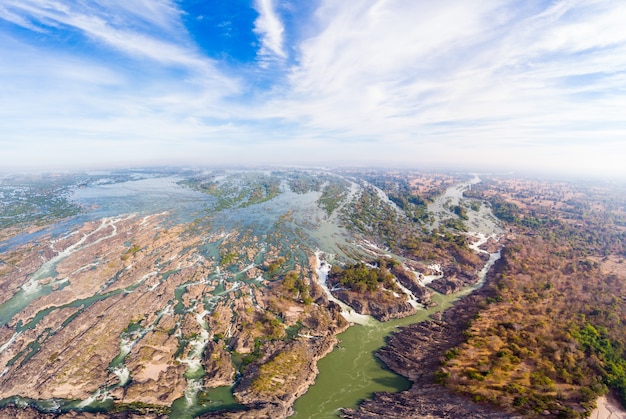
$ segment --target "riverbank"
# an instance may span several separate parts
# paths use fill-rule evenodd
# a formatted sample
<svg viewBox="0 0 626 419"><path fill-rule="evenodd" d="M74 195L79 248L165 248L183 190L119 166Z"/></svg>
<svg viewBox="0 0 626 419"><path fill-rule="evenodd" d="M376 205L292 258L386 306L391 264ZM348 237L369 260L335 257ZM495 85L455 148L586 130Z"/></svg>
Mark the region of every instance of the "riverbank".
<svg viewBox="0 0 626 419"><path fill-rule="evenodd" d="M372 398L361 403L357 409L344 409L341 417L354 419L389 418L444 418L465 417L489 419L507 419L521 417L488 404L477 403L465 396L454 393L443 386L436 383L436 373L439 369L440 361L444 353L462 343L465 338L463 334L467 324L479 310L479 303L486 294L484 287L474 293L464 298L443 313L437 313L428 321L408 326L393 334L387 340L387 345L377 352L376 356L391 370L409 379L412 384L411 389L398 393L378 393Z"/></svg>
<svg viewBox="0 0 626 419"><path fill-rule="evenodd" d="M626 411L619 402L613 395L609 394L609 395L601 397L597 400L597 408L593 411L589 417L591 419L626 419Z"/></svg>

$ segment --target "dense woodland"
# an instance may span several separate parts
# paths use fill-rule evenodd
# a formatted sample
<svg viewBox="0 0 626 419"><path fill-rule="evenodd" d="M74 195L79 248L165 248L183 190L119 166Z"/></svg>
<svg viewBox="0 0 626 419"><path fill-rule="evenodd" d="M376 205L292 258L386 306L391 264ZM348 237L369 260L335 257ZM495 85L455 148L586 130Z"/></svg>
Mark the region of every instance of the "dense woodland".
<svg viewBox="0 0 626 419"><path fill-rule="evenodd" d="M562 183L556 185L535 181L500 180L488 182L472 191L471 196L490 201L495 213L516 236L504 248L502 258L495 267L479 313L467 328L467 343L446 353L438 378L452 389L470 394L477 401L489 401L530 416L537 415L572 418L586 417L595 406L596 399L610 390L616 392L626 406L626 263L626 243L624 197L618 190Z"/></svg>
<svg viewBox="0 0 626 419"><path fill-rule="evenodd" d="M338 266L333 266L330 275L330 280L331 284L345 287L356 292L377 291L383 288L387 290L397 290L398 288L394 280L394 275L389 271L388 266L391 267L398 264L395 260L381 258L376 262L377 266L369 266L365 263L361 262L342 268Z"/></svg>

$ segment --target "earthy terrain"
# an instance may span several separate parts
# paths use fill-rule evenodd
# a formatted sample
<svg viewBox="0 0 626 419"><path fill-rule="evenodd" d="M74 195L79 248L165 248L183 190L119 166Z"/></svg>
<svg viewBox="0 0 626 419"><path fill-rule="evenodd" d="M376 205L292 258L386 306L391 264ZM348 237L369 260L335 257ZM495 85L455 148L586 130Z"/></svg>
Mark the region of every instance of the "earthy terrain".
<svg viewBox="0 0 626 419"><path fill-rule="evenodd" d="M392 370L412 381L410 390L394 394L378 394L355 409L345 409L344 417L423 417L428 418L583 417L591 412L598 397L611 390L626 401L625 315L626 203L624 191L614 185L492 177L478 184L468 176L377 171L297 172L212 172L188 173L166 184L167 194L139 203L155 209L94 217L84 216L118 199L77 204L69 198L73 192L69 182L81 181L77 190L134 183L134 174L111 175L104 180L85 177L37 179L31 188L22 177L17 185L2 186L12 200L1 203L3 226L0 230L0 399L4 416L27 418L52 417L72 418L191 417L273 418L290 416L294 401L308 390L318 374L317 361L337 347L336 335L349 326L343 315L354 310L382 321L407 316L447 295L478 286L481 268L501 249L501 256L481 289L430 321L406 327L391 336L377 356ZM168 199L187 207L163 208ZM39 204L46 197L54 197L48 205Z"/></svg>
<svg viewBox="0 0 626 419"><path fill-rule="evenodd" d="M522 417L493 406L476 403L466 396L456 394L437 383L437 375L442 355L463 342L465 338L463 332L467 323L479 310L480 295L473 295L463 299L460 303L429 321L406 327L389 337L386 347L375 354L392 370L408 378L412 383L411 389L403 392L391 394L387 393L376 394L373 399L363 402L358 410L346 409L341 416L347 418L516 418Z"/></svg>
<svg viewBox="0 0 626 419"><path fill-rule="evenodd" d="M218 281L208 279L213 263L197 252L199 241L216 240L210 237L186 234L183 227L162 228L160 216L106 219L99 223L88 223L75 233L46 245L30 246L12 251L2 278L5 300L17 290L14 284L28 284L28 276L54 262L52 269L31 288L51 286L58 290L42 296L14 316L2 329L5 342L0 357L4 371L0 379L0 398L16 396L33 399L63 398L84 400L102 394L103 388L116 405L141 406L148 408L169 407L175 400L184 396L188 383L186 377L196 364L202 363L206 371L205 386L233 385L235 372L230 352L224 350L223 338L228 337L232 348L240 354L263 353L249 367L235 393L242 404L255 404L260 400L277 403L284 411L315 376L315 362L335 344L332 336L346 324L328 300L307 306L283 295L279 286L276 293L258 293L254 285L235 284L229 304L234 304L235 310L222 310L223 301L211 314L199 303L220 285ZM291 352L297 355L303 375L288 382L272 377L279 384L262 391L258 383L265 379L261 366L273 355L274 360ZM302 333L313 334L316 338L301 338L285 342L272 340L285 338L285 329L275 316L283 312L285 328L300 323ZM116 357L121 357L119 365L111 366ZM186 291L179 298L177 293L182 287ZM251 381L254 391L247 391ZM271 305L276 313L266 309ZM71 321L74 327L64 327Z"/></svg>
<svg viewBox="0 0 626 419"><path fill-rule="evenodd" d="M528 417L587 417L595 406L596 399L610 389L625 401L624 346L623 324L626 319L624 302L626 274L623 264L625 256L625 195L614 185L605 185L494 178L472 190L471 196L490 200L496 213L512 232L485 288L444 313L443 319L406 328L389 339L388 345L377 354L388 367L412 380L413 386L409 391L398 394L380 394L361 404L361 409L345 411L345 417L506 417L513 415ZM512 413L497 412L498 407Z"/></svg>
<svg viewBox="0 0 626 419"><path fill-rule="evenodd" d="M22 209L31 215L8 221L1 234L7 244L0 260L0 399L4 401L6 414L14 414L13 406L32 406L19 414L23 417L65 414L68 418L95 415L81 410L103 410L112 415L139 414L184 417L213 414L252 417L283 417L289 414L294 401L307 390L317 375L316 363L337 345L335 335L349 326L337 304L318 282L319 262L302 229L316 229L319 222L348 223L353 204L361 214L358 228L337 228L334 244L340 265L373 255L362 243L378 243L373 250L418 231L416 225L378 189L363 180L354 181L331 175L242 173L232 177L220 174L185 179L182 186L205 195L213 209L209 215L179 222L172 211L139 214L129 213L83 221L70 217L76 213L93 211L116 201L98 201L79 207L69 199L73 189L40 179L32 189L22 178L4 209L10 215ZM433 293L422 286L412 268L428 266L413 258L403 267L394 263L376 291L339 290L336 296L357 310L383 320L413 314L418 303L428 304ZM93 183L109 188L134 182L135 176L121 173ZM27 200L38 202L42 196L54 196L55 190L63 193L44 214ZM232 387L232 400L213 407L213 389ZM58 230L42 228L30 223L38 217L42 224L60 221ZM79 177L80 189L93 188L90 178ZM414 302L399 287L403 284L413 291ZM240 220L224 221L240 210ZM21 240L22 234L32 234L37 240ZM377 229L378 220L384 220L385 230ZM289 202L301 198L303 207ZM454 258L434 259L449 264ZM279 201L286 192L291 198Z"/></svg>

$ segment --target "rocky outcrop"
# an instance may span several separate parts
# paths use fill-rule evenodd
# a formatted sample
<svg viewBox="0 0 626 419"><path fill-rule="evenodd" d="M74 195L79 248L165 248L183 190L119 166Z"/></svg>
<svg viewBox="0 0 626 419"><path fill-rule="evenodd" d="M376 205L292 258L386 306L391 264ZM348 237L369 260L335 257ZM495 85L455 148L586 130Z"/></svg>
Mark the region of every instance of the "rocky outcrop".
<svg viewBox="0 0 626 419"><path fill-rule="evenodd" d="M403 286L413 293L418 302L426 306L432 305L431 297L432 299L433 292L420 284L416 275L401 265L398 264L392 267L391 271L400 283Z"/></svg>
<svg viewBox="0 0 626 419"><path fill-rule="evenodd" d="M337 290L332 292L335 297L341 300L351 307L357 312L361 314L370 315L380 321L387 321L391 319L405 317L414 314L417 310L405 299L390 297L380 292L374 293L369 293L365 295L347 290Z"/></svg>
<svg viewBox="0 0 626 419"><path fill-rule="evenodd" d="M0 399L17 395L42 401L50 398L87 400L104 387L116 386L110 393L116 403L123 405L138 403L149 406L168 407L176 399L182 396L187 384L184 374L188 367L176 359L180 343L174 332L179 328L184 336L193 336L202 330L192 311L183 319L172 310L176 300L176 289L183 283L190 282L182 301L186 307L194 307L193 299L214 289L200 279L207 277L212 262L199 258L195 250L200 238L183 236L184 226L175 226L167 230L162 229L159 216L137 217L128 216L85 223L75 233L56 240L47 237L37 249L17 248L13 260L25 274L43 268L31 281L35 290L45 284L52 284L57 291L43 293L17 313L0 331L3 349L0 355ZM124 341L129 350L120 364L129 378L123 384L108 366L119 354ZM12 271L1 279L14 277ZM41 265L47 261L54 262L52 266Z"/></svg>
<svg viewBox="0 0 626 419"><path fill-rule="evenodd" d="M444 276L441 278L433 280L428 286L438 292L446 295L457 292L466 286L475 284L478 282L479 278L476 270L466 270L455 264L451 264L443 267Z"/></svg>
<svg viewBox="0 0 626 419"><path fill-rule="evenodd" d="M441 294L446 295L457 292L466 285L461 281L454 277L445 277L432 281L428 286Z"/></svg>
<svg viewBox="0 0 626 419"><path fill-rule="evenodd" d="M521 417L511 415L496 409L474 403L462 396L444 390L436 384L426 384L413 390L395 394L384 393L375 395L373 399L363 403L359 410L346 409L340 417L346 418L379 419L456 419L462 418L473 419L509 419L516 418L521 419Z"/></svg>
<svg viewBox="0 0 626 419"><path fill-rule="evenodd" d="M289 411L285 408L283 404L277 403L256 403L237 410L229 411L222 411L208 412L198 417L201 419L255 419L284 418L289 415Z"/></svg>
<svg viewBox="0 0 626 419"><path fill-rule="evenodd" d="M232 384L234 380L235 372L230 353L226 351L223 343L219 342L209 341L204 351L203 366L206 373L204 380L205 386L212 388L222 386L227 386Z"/></svg>
<svg viewBox="0 0 626 419"><path fill-rule="evenodd" d="M506 236L502 238L497 239L491 236L486 242L478 247L488 253L494 253L503 247L503 244L507 241L514 239L514 236ZM481 255L485 255L482 252Z"/></svg>
<svg viewBox="0 0 626 419"><path fill-rule="evenodd" d="M168 415L161 415L149 413L135 413L131 412L107 413L94 413L73 411L65 413L49 413L41 412L31 407L27 407L23 408L10 405L0 409L0 417L4 418L21 419L166 419Z"/></svg>
<svg viewBox="0 0 626 419"><path fill-rule="evenodd" d="M416 324L403 328L389 337L386 346L377 352L376 356L392 370L408 378L413 384L409 390L399 393L380 393L362 403L358 409L345 409L341 417L357 419L392 418L459 418L494 419L519 418L515 415L487 404L479 404L462 395L454 394L446 388L436 383L435 376L444 353L462 343L465 339L463 333L468 322L478 311L479 296L475 294L465 298L443 314L434 315L431 321Z"/></svg>
<svg viewBox="0 0 626 419"><path fill-rule="evenodd" d="M242 417L242 412L233 412L219 417L271 418L279 418L286 417L292 413L292 406L296 399L305 393L318 374L317 361L328 354L337 343L337 339L333 336L312 338L300 338L288 343L280 342L270 342L263 349L265 355L256 362L248 366L239 384L235 389L234 394L239 401L246 406L247 410ZM206 417L216 417L210 415Z"/></svg>

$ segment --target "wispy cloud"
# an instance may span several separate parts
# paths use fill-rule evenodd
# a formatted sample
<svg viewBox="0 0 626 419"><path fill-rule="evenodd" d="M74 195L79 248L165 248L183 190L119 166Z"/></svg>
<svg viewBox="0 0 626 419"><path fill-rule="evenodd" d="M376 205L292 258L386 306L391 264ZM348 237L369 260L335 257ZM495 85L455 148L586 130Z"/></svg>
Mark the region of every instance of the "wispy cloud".
<svg viewBox="0 0 626 419"><path fill-rule="evenodd" d="M181 13L174 2L168 0L123 2L118 0L68 3L60 0L7 0L3 6L4 12L1 17L23 27L44 32L59 30L76 30L101 46L115 49L133 59L146 58L168 65L181 67L190 71L201 73L203 77L213 77L217 79L217 85L225 85L229 81L222 74L214 69L215 65L211 60L201 55L185 31L180 19Z"/></svg>
<svg viewBox="0 0 626 419"><path fill-rule="evenodd" d="M217 69L214 61L202 55L185 31L181 21L181 12L172 1L141 1L65 2L54 0L6 0L0 17L24 28L37 31L33 38L20 34L0 33L0 152L7 163L40 165L53 163L68 164L142 160L158 153L167 155L165 143L173 148L172 142L212 136L229 130L228 123L219 121L230 118L230 112L223 105L222 100L239 92L240 82L238 78ZM63 42L70 34L74 39L69 48L64 48Z"/></svg>
<svg viewBox="0 0 626 419"><path fill-rule="evenodd" d="M446 2L387 1L349 2L326 1L317 13L324 30L302 44L301 64L293 69L290 90L285 96L276 99L266 110L269 115L295 120L308 132L319 133L319 138L333 136L332 147L344 153L367 138L381 145L378 156L391 160L413 155L418 159L425 154L440 161L462 159L468 148L476 150L477 157L491 153L502 161L517 165L516 159L559 165L570 165L585 159L581 155L569 161L554 158L552 146L565 146L574 142L595 143L598 156L602 154L602 143L614 146L626 133L626 124L619 114L626 105L626 95L623 75L626 70L626 33L620 19L626 12L623 2L601 1L556 1L547 10L537 3L531 5L514 1Z"/></svg>
<svg viewBox="0 0 626 419"><path fill-rule="evenodd" d="M274 57L284 59L287 55L284 49L284 42L283 37L284 31L284 27L279 17L276 12L273 0L255 0L255 8L259 14L255 22L255 26L254 30L260 38L261 42L261 47L259 51L259 56L263 59Z"/></svg>
<svg viewBox="0 0 626 419"><path fill-rule="evenodd" d="M321 0L314 15L288 13L288 2L257 0L253 3L258 16L251 28L261 44L256 59L239 67L207 58L195 41L200 35L186 32L184 2L158 0L69 2L60 0L4 0L0 8L0 18L26 29L18 34L0 33L0 147L25 156L32 143L45 138L52 144L76 143L86 157L92 144L101 147L101 156L117 154L105 151L107 144L123 144L127 158L141 156L148 143L153 156L198 156L216 159L270 160L278 157L292 161L325 160L330 154L341 160L459 163L469 160L481 164L524 165L625 170L621 161L626 154L626 120L626 35L621 17L626 15L626 2L614 0L577 0L537 2L491 0L471 1L374 0L350 1ZM85 45L64 47L49 40L79 34ZM53 48L45 48L38 40L46 39ZM32 31L32 39L21 34Z"/></svg>

